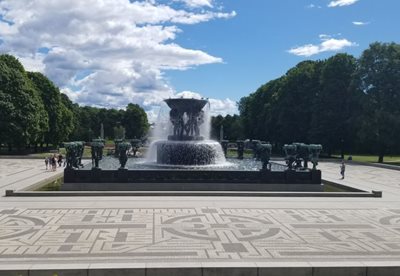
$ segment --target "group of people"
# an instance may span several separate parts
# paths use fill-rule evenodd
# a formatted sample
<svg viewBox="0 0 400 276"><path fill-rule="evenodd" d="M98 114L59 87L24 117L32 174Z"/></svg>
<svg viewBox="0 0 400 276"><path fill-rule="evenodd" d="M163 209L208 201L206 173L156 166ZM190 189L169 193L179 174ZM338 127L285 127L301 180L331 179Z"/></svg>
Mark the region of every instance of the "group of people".
<svg viewBox="0 0 400 276"><path fill-rule="evenodd" d="M56 171L57 167L57 163L59 168L60 167L63 165L63 159L64 161L62 154L59 154L58 157L55 153L54 155L45 158L45 160L46 170L55 171ZM64 167L65 165L65 160L64 162Z"/></svg>

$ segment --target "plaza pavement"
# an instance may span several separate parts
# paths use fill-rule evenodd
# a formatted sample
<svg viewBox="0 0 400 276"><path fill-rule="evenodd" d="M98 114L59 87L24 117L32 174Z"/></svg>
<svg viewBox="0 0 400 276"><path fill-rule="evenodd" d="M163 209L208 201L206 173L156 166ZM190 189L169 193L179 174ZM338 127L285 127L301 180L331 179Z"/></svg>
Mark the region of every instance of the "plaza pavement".
<svg viewBox="0 0 400 276"><path fill-rule="evenodd" d="M221 197L0 197L0 275L83 275L203 275L270 275L313 275L354 275L371 276L400 275L400 171L357 165L347 165L346 180L339 180L339 163L320 163L323 179L341 183L364 190L376 190L384 192L382 198L338 198ZM3 196L6 189L23 189L25 186L55 175L44 170L44 162L40 160L19 161L0 159L0 191Z"/></svg>

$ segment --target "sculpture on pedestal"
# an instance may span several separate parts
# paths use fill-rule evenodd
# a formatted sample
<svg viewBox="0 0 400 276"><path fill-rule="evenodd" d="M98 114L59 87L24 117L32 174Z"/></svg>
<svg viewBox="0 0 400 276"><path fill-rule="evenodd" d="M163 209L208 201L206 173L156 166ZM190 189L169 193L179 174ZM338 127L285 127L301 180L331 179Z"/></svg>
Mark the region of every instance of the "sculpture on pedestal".
<svg viewBox="0 0 400 276"><path fill-rule="evenodd" d="M99 162L102 158L103 156L104 140L102 139L93 139L91 145L92 167L93 165L92 169L100 169L99 166Z"/></svg>
<svg viewBox="0 0 400 276"><path fill-rule="evenodd" d="M135 157L137 157L137 153L140 147L142 142L141 141L140 139L132 139L131 141L131 145L134 158Z"/></svg>
<svg viewBox="0 0 400 276"><path fill-rule="evenodd" d="M272 145L268 143L259 143L257 146L257 154L259 157L262 163L262 170L266 170L270 171L271 169L270 159L272 150Z"/></svg>
<svg viewBox="0 0 400 276"><path fill-rule="evenodd" d="M292 144L296 146L296 154L297 152L296 159L296 169L301 168L306 169L308 168L309 154L309 146L303 143L294 143ZM303 166L302 164L303 161Z"/></svg>
<svg viewBox="0 0 400 276"><path fill-rule="evenodd" d="M251 145L253 152L253 158L256 158L254 159L259 160L260 158L257 152L257 146L262 143L261 142L260 140L253 140L251 141Z"/></svg>
<svg viewBox="0 0 400 276"><path fill-rule="evenodd" d="M308 162L311 161L313 165L313 170L316 170L316 166L318 165L318 161L319 155L322 150L322 146L314 144L309 145L302 143L295 143L288 145L284 145L283 149L285 153L285 159L289 169L297 169L308 170Z"/></svg>
<svg viewBox="0 0 400 276"><path fill-rule="evenodd" d="M313 165L313 170L316 170L317 164L318 166L318 161L320 153L322 150L322 145L318 144L312 144L308 147L310 147L310 159Z"/></svg>
<svg viewBox="0 0 400 276"><path fill-rule="evenodd" d="M237 143L237 149L238 159L243 159L244 155L244 141L238 140Z"/></svg>
<svg viewBox="0 0 400 276"><path fill-rule="evenodd" d="M67 143L64 143L64 146L66 150L66 168L69 169L77 169L79 168L78 164L79 156L78 147L76 142L71 142Z"/></svg>
<svg viewBox="0 0 400 276"><path fill-rule="evenodd" d="M84 151L85 146L85 142L81 141L76 141L78 142L75 142L77 146L78 162L78 166L80 167L84 167L82 163L82 159Z"/></svg>
<svg viewBox="0 0 400 276"><path fill-rule="evenodd" d="M119 143L123 142L123 139L115 139L114 142L115 148L114 150L114 154L117 158L119 155L119 146L118 148Z"/></svg>
<svg viewBox="0 0 400 276"><path fill-rule="evenodd" d="M297 148L295 145L291 145L285 144L283 148L285 154L285 158L288 169L293 169L294 167L294 162L296 161L297 155Z"/></svg>
<svg viewBox="0 0 400 276"><path fill-rule="evenodd" d="M120 142L118 145L119 158L120 164L120 168L118 169L124 170L128 159L128 151L130 150L131 146L132 145L128 142Z"/></svg>

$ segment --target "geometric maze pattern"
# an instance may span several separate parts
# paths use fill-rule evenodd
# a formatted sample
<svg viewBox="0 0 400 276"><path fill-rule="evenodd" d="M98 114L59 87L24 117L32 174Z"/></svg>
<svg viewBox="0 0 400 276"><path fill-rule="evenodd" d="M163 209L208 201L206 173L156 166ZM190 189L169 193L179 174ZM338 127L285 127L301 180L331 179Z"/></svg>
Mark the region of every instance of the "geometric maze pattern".
<svg viewBox="0 0 400 276"><path fill-rule="evenodd" d="M236 260L261 261L274 260L330 260L334 259L367 260L391 259L396 260L400 257L400 209L256 209L234 208L110 209L80 209L0 209L0 264L11 261L36 260L56 260L61 257L71 260L99 260L128 259L133 262L154 261L179 261Z"/></svg>

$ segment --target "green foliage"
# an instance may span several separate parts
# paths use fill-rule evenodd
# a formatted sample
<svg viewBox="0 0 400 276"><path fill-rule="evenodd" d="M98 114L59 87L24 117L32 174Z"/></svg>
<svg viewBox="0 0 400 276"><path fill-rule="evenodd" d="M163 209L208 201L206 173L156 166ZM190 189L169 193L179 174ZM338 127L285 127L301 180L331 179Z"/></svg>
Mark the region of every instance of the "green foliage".
<svg viewBox="0 0 400 276"><path fill-rule="evenodd" d="M136 138L140 138L144 137L147 133L149 128L149 125L145 111L139 106L140 105L129 103L124 114L122 123L126 131L126 137L130 139Z"/></svg>
<svg viewBox="0 0 400 276"><path fill-rule="evenodd" d="M48 131L45 133L43 142L49 144L57 145L61 142L67 139L69 135L73 129L73 115L72 111L67 108L63 103L59 89L45 76L38 72L28 72L28 76L34 85L36 89L40 95L49 119L48 126Z"/></svg>
<svg viewBox="0 0 400 276"><path fill-rule="evenodd" d="M326 60L320 61L304 61L288 71L285 75L262 86L255 92L248 96L241 99L239 103L239 109L245 138L271 141L278 148L283 144L297 141L322 144L328 154L339 151L359 151L364 152L373 150L380 155L379 161L383 161L384 154L389 150L393 153L400 149L400 143L398 137L400 129L400 45L392 43L388 44L374 43L362 55L358 60L348 54L338 54Z"/></svg>
<svg viewBox="0 0 400 276"><path fill-rule="evenodd" d="M43 139L43 135L48 129L48 117L40 98L39 93L29 79L23 67L19 61L10 55L0 55L0 140L4 143L16 145L19 148L25 145L33 144Z"/></svg>
<svg viewBox="0 0 400 276"><path fill-rule="evenodd" d="M375 147L379 155L379 162L383 162L383 158L386 152L394 147L399 147L399 141L398 136L400 132L400 45L393 43L373 43L362 55L359 61L357 73L359 89L364 92L363 103L363 116L361 134L362 139L367 140Z"/></svg>
<svg viewBox="0 0 400 276"><path fill-rule="evenodd" d="M352 141L356 141L356 117L360 110L358 102L360 95L357 94L358 90L353 88L352 84L356 67L356 59L352 56L345 54L339 54L330 58L324 62L320 76L320 89L315 95L313 104L314 108L309 135L311 140L323 144L325 149L329 154L338 149L342 151L352 146Z"/></svg>
<svg viewBox="0 0 400 276"><path fill-rule="evenodd" d="M311 125L311 120L313 112L313 99L319 89L319 78L321 69L323 62L305 61L288 71L285 76L269 82L261 87L254 93L239 102L239 110L243 121L244 131L247 138L264 140L282 144L297 141L310 142L308 138L308 131Z"/></svg>
<svg viewBox="0 0 400 276"><path fill-rule="evenodd" d="M217 115L219 116L213 117L211 119L211 137L214 139L219 140L220 138L220 134L221 126L223 126L223 139L227 139L230 140L235 141L239 139L243 139L243 128L241 118L237 115L228 115L224 117L221 115Z"/></svg>
<svg viewBox="0 0 400 276"><path fill-rule="evenodd" d="M279 100L274 110L277 114L277 120L275 129L279 134L281 144L282 143L289 143L299 141L306 143L310 143L308 132L311 126L311 122L313 111L313 101L315 96L320 89L319 78L323 62L317 61L305 61L300 63L295 67L288 71L281 85L279 93Z"/></svg>
<svg viewBox="0 0 400 276"><path fill-rule="evenodd" d="M118 124L115 128L114 126L114 138L117 139L125 139L126 131L124 127Z"/></svg>
<svg viewBox="0 0 400 276"><path fill-rule="evenodd" d="M118 126L127 129L127 138L141 138L146 135L149 127L146 114L142 108L137 105L129 104L126 111L122 110L88 107L81 107L77 104L72 103L70 99L64 94L60 93L59 89L43 74L36 72L26 72L20 62L11 55L0 55L0 143L21 148L25 146L42 144L44 143L56 146L61 142L69 140L89 141L100 136L100 126L103 122L105 135L108 139L114 139L114 128Z"/></svg>

